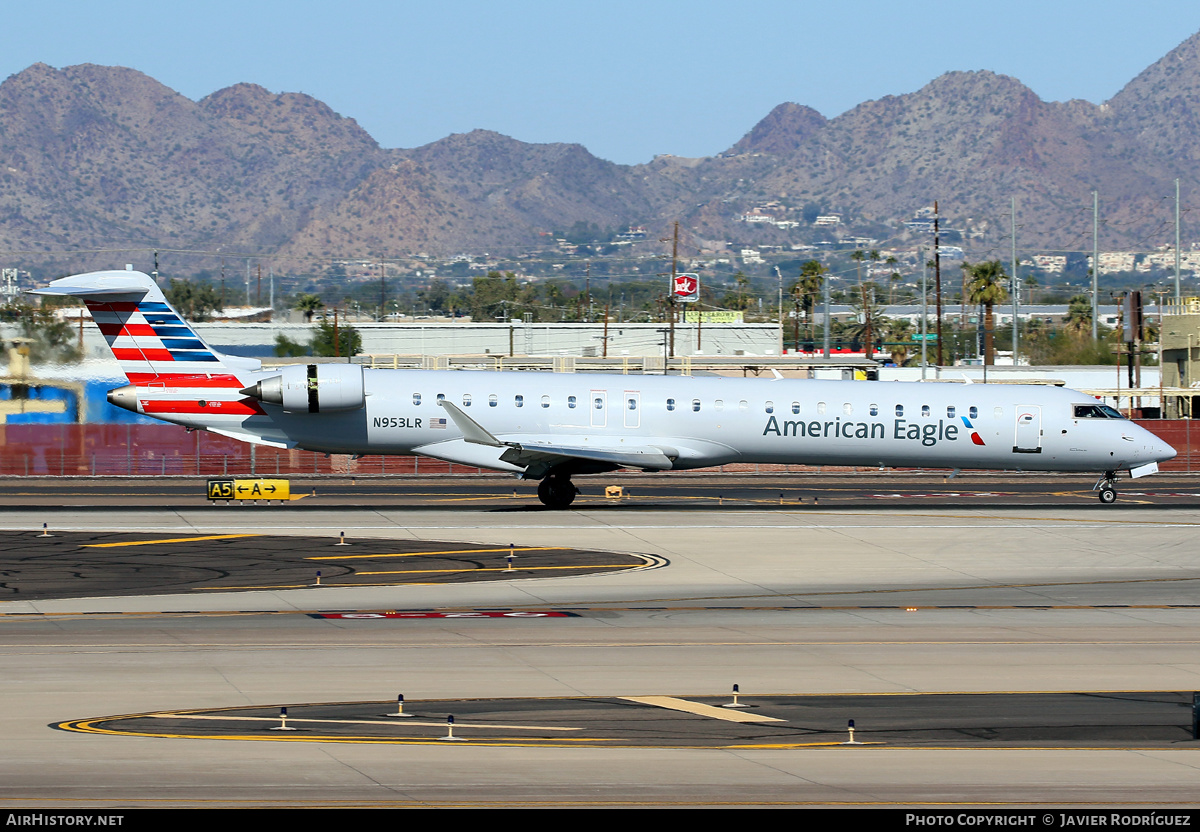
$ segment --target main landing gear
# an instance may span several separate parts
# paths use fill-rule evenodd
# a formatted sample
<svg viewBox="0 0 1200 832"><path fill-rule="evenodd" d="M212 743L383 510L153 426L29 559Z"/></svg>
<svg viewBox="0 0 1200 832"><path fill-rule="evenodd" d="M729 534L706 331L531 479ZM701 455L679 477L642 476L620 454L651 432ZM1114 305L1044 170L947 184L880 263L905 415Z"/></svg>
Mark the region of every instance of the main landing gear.
<svg viewBox="0 0 1200 832"><path fill-rule="evenodd" d="M1107 505L1115 502L1117 498L1116 485L1116 479L1117 475L1115 471L1106 471L1102 477L1097 482L1093 489L1097 491L1100 502Z"/></svg>
<svg viewBox="0 0 1200 832"><path fill-rule="evenodd" d="M565 509L572 503L578 492L568 476L551 474L541 480L538 486L538 497L543 504L552 509Z"/></svg>

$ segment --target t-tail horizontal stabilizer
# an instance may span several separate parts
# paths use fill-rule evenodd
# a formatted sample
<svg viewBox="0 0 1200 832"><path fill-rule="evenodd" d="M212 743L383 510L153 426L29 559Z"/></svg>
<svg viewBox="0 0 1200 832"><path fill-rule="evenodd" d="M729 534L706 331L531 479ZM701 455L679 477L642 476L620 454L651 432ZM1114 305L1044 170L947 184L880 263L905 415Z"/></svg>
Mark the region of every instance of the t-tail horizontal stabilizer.
<svg viewBox="0 0 1200 832"><path fill-rule="evenodd" d="M34 295L78 297L85 302L94 320L129 380L136 385L171 377L206 376L211 380L229 373L230 386L242 387L235 377L236 372L257 371L262 367L259 360L226 355L211 348L167 301L160 288L148 274L132 271L102 271L69 276L53 281L45 288L29 291Z"/></svg>

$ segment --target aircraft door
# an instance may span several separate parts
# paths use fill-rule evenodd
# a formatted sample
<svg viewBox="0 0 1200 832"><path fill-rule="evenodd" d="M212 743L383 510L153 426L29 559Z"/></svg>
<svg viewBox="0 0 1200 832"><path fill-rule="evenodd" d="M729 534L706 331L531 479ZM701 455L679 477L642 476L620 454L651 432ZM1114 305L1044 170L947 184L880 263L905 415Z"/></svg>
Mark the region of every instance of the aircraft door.
<svg viewBox="0 0 1200 832"><path fill-rule="evenodd" d="M1016 422L1013 451L1015 453L1041 453L1042 430L1041 419L1041 406L1019 405L1016 408Z"/></svg>
<svg viewBox="0 0 1200 832"><path fill-rule="evenodd" d="M640 427L640 391L624 391L623 397L622 408L624 415L624 428L636 428Z"/></svg>
<svg viewBox="0 0 1200 832"><path fill-rule="evenodd" d="M607 424L606 390L591 390L589 398L590 426L594 428L605 428Z"/></svg>

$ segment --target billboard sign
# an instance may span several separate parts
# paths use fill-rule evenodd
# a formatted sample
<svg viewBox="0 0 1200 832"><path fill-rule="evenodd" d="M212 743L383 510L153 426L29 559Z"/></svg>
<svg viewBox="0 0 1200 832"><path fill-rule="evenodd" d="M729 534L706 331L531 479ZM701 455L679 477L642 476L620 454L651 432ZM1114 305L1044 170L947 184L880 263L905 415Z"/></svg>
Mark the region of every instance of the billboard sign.
<svg viewBox="0 0 1200 832"><path fill-rule="evenodd" d="M676 275L674 279L673 294L676 302L692 303L699 300L700 283L698 275L687 273Z"/></svg>

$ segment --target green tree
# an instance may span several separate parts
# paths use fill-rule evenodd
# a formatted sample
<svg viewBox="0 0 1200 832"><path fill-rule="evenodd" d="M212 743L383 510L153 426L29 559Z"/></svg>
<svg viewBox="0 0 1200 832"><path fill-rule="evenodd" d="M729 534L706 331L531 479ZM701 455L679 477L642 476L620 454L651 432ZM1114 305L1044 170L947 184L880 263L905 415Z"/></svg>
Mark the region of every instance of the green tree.
<svg viewBox="0 0 1200 832"><path fill-rule="evenodd" d="M859 285L862 285L862 261L868 256L861 250L855 250L849 257L857 263L857 281Z"/></svg>
<svg viewBox="0 0 1200 832"><path fill-rule="evenodd" d="M299 296L294 303L294 308L300 311L304 314L306 322L311 323L313 317L316 312L324 307L324 303L318 295L305 293Z"/></svg>
<svg viewBox="0 0 1200 832"><path fill-rule="evenodd" d="M744 311L749 308L748 290L750 283L749 277L740 270L734 276L734 280L736 287L736 295L732 296L733 303L730 304L731 297L728 293L725 298L725 305L728 306L732 305L734 309Z"/></svg>
<svg viewBox="0 0 1200 832"><path fill-rule="evenodd" d="M985 311L984 322L984 365L994 365L994 344L993 340L994 322L993 310L995 304L1003 302L1007 297L1005 285L1008 278L999 259L976 264L963 263L962 267L968 278L967 289L969 303L983 305Z"/></svg>
<svg viewBox="0 0 1200 832"><path fill-rule="evenodd" d="M828 269L820 262L816 260L809 260L802 264L799 280L791 287L790 292L803 309L808 326L808 336L810 340L814 337L813 313L824 282L824 275L828 273Z"/></svg>
<svg viewBox="0 0 1200 832"><path fill-rule="evenodd" d="M26 350L31 363L73 363L80 360L81 353L77 346L77 331L71 323L56 316L51 306L36 306L19 302L4 307L3 318L17 322L20 335L29 341L19 349Z"/></svg>
<svg viewBox="0 0 1200 832"><path fill-rule="evenodd" d="M1085 334L1090 334L1092 323L1091 301L1089 296L1085 294L1078 294L1070 298L1067 319L1065 326L1066 331L1076 337L1082 338Z"/></svg>
<svg viewBox="0 0 1200 832"><path fill-rule="evenodd" d="M208 319L213 311L222 311L223 307L219 291L212 284L183 280L171 279L164 294L168 302L181 313L184 318L193 321L202 321Z"/></svg>
<svg viewBox="0 0 1200 832"><path fill-rule="evenodd" d="M355 328L347 324L340 324L337 328L336 347L334 338L335 327L332 321L325 320L319 323L317 331L311 343L310 348L313 355L324 357L349 357L359 354L362 350L362 337Z"/></svg>
<svg viewBox="0 0 1200 832"><path fill-rule="evenodd" d="M886 328L886 337L890 343L888 347L893 361L898 367L904 366L909 359L912 346L911 337L915 331L914 325L907 318L896 318L889 321Z"/></svg>
<svg viewBox="0 0 1200 832"><path fill-rule="evenodd" d="M283 334L278 334L275 339L275 344L273 350L275 357L300 357L310 355L310 347L292 340Z"/></svg>
<svg viewBox="0 0 1200 832"><path fill-rule="evenodd" d="M855 321L843 327L842 334L863 343L866 358L871 358L874 350L874 342L881 333L886 332L890 321L882 315L882 311L875 299L874 284L864 284L851 297L850 304L855 314Z"/></svg>
<svg viewBox="0 0 1200 832"><path fill-rule="evenodd" d="M897 284L902 280L902 275L897 271L893 270L889 277L889 305L893 305L895 301L895 291ZM899 262L894 256L890 256L885 259L885 264L893 267Z"/></svg>

